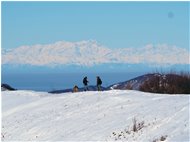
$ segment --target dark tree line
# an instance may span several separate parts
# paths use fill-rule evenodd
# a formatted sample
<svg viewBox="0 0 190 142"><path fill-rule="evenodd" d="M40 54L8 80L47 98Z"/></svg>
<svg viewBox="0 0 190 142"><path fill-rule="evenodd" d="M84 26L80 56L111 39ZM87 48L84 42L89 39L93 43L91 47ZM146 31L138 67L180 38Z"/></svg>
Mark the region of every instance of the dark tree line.
<svg viewBox="0 0 190 142"><path fill-rule="evenodd" d="M146 92L159 93L176 94L190 94L190 76L189 74L181 73L180 75L176 74L170 74L156 75L152 77L147 80L140 86L140 90Z"/></svg>

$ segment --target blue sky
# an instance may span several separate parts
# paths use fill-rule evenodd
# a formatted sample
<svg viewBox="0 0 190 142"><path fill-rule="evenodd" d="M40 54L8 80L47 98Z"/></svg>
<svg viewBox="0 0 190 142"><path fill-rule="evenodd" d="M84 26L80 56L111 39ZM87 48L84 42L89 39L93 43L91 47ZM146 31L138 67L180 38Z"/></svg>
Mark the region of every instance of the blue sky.
<svg viewBox="0 0 190 142"><path fill-rule="evenodd" d="M143 68L153 68L158 64L160 68L181 67L189 68L189 62L189 2L2 2L2 54L3 70L12 70L13 67L16 73L20 71L20 66L25 66L25 70L59 70L59 68L63 68L67 70L73 70L77 69L81 71L86 70L99 70L110 71L110 69L117 71L129 69L138 71L140 67ZM80 56L70 61L66 61L70 58L77 55L75 50L79 50ZM98 59L92 53L95 48L97 53L102 54ZM27 52L27 57L20 57ZM61 52L64 57L55 52ZM37 61L31 59L33 55ZM41 53L41 50L48 54ZM151 57L152 53L156 56ZM66 51L65 48L71 48ZM87 56L92 54L91 58ZM83 51L83 46L86 50ZM105 67L106 64L110 67ZM70 54L72 56L66 56Z"/></svg>

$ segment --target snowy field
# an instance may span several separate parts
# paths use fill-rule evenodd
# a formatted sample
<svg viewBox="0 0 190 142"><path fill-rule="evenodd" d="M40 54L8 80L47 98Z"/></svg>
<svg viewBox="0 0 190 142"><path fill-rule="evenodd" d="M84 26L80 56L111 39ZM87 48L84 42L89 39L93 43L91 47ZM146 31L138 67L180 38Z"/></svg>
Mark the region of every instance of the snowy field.
<svg viewBox="0 0 190 142"><path fill-rule="evenodd" d="M156 142L160 141L175 142L182 142L189 141L190 132L189 131L189 109L190 95L174 95L156 94L144 93L136 91L128 91L110 90L112 91L96 92L91 92L69 93L54 95L43 92L25 91L7 91L1 92L2 96L2 141L83 141L139 141Z"/></svg>

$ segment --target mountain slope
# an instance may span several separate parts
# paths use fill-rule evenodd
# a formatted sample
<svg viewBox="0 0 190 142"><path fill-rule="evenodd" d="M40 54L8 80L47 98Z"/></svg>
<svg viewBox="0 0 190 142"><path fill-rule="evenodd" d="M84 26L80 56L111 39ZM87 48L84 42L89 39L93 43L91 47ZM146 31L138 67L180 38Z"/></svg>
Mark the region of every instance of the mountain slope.
<svg viewBox="0 0 190 142"><path fill-rule="evenodd" d="M81 92L77 93L51 94L41 92L21 91L6 91L2 92L2 141L41 141L45 140L52 141L101 141L111 140L134 141L154 141L164 139L167 141L189 141L189 101L190 97L187 95L172 95L152 94L135 91L128 91L110 90L112 91L95 92L97 91ZM134 128L134 124L136 124L136 131Z"/></svg>
<svg viewBox="0 0 190 142"><path fill-rule="evenodd" d="M158 93L175 94L189 94L190 90L189 88L190 84L190 78L189 74L174 74L170 73L166 74L154 73L152 74L146 74L135 78L127 81L114 84L108 87L108 89L130 90L138 90L146 92Z"/></svg>
<svg viewBox="0 0 190 142"><path fill-rule="evenodd" d="M146 75L139 76L130 80L114 84L109 86L108 88L111 89L117 89L124 90L128 89L135 90L139 90L139 87L147 80L156 75L159 75L157 74L144 74Z"/></svg>

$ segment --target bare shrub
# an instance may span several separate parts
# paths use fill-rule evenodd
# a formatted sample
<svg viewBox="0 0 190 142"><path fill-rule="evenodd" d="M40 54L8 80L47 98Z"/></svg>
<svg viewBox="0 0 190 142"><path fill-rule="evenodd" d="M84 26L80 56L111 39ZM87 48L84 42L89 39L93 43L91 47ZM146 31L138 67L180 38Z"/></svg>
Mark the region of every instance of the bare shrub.
<svg viewBox="0 0 190 142"><path fill-rule="evenodd" d="M135 132L137 132L137 123L135 117L133 120L133 129L131 129Z"/></svg>
<svg viewBox="0 0 190 142"><path fill-rule="evenodd" d="M140 122L137 122L136 118L134 118L133 121L133 130L132 128L133 132L136 132L140 130L144 127L144 121Z"/></svg>
<svg viewBox="0 0 190 142"><path fill-rule="evenodd" d="M138 122L136 118L133 118L132 121L133 122L132 127L128 127L128 128L118 132L113 132L112 134L112 138L113 136L114 140L118 140L125 139L125 140L128 138L126 137L132 134L137 133L138 133L138 131L142 129L142 128L146 126L144 126L144 121L140 122Z"/></svg>

